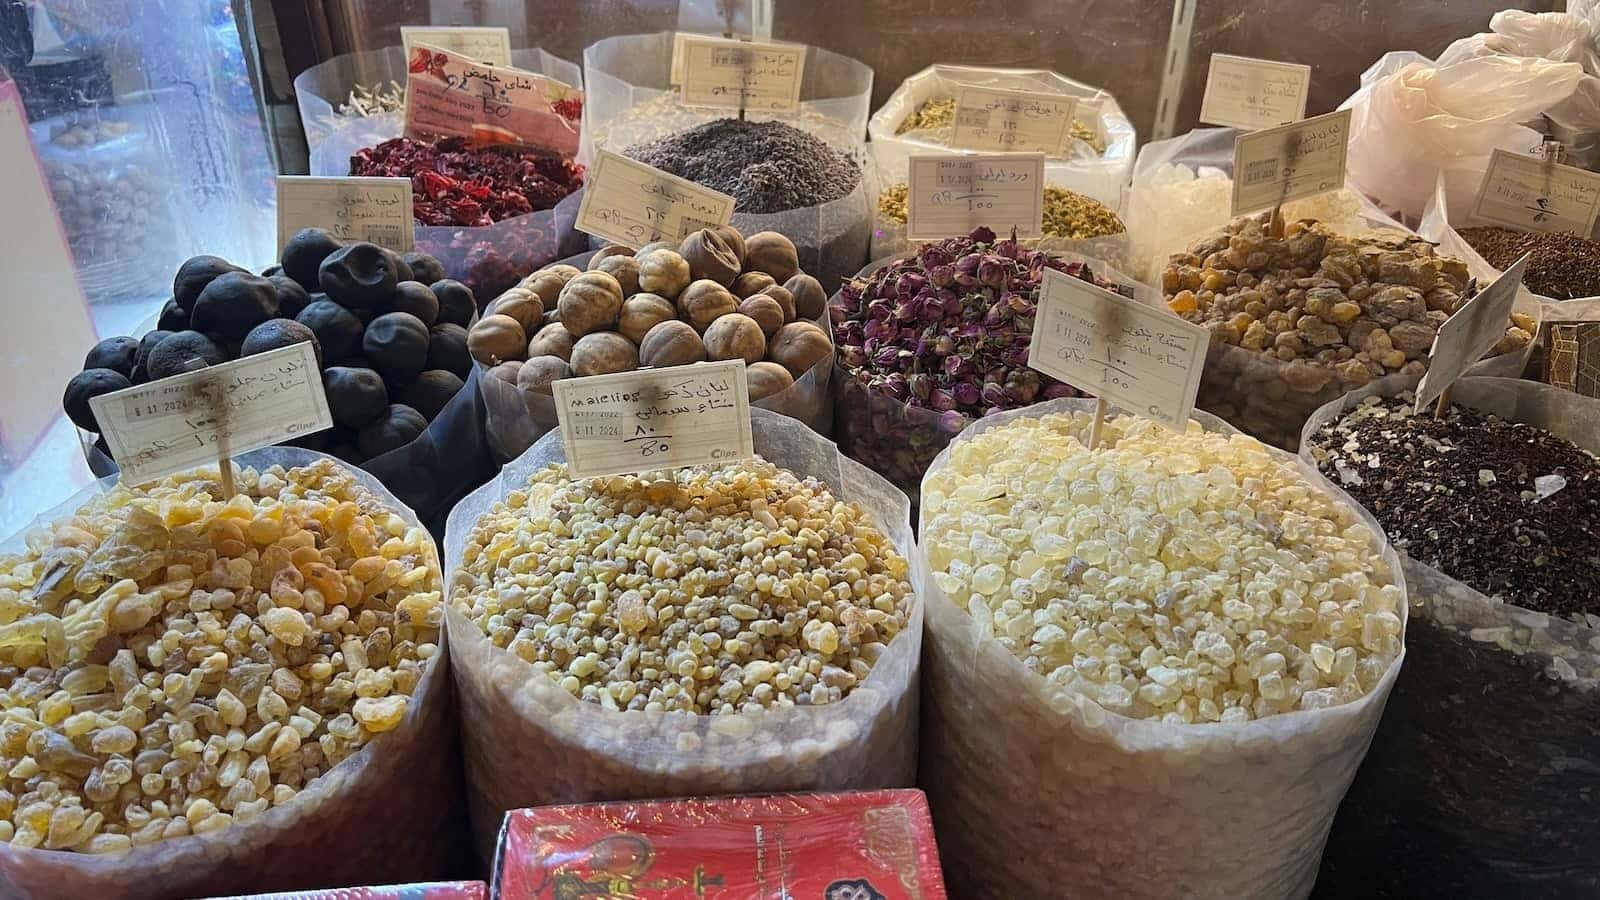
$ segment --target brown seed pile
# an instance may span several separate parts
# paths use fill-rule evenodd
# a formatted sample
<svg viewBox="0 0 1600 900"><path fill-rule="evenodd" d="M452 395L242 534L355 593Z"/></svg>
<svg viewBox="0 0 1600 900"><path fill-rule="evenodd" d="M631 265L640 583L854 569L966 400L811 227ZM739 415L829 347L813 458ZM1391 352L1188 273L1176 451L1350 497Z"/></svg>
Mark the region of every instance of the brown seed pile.
<svg viewBox="0 0 1600 900"><path fill-rule="evenodd" d="M1502 270L1508 268L1525 253L1531 254L1524 271L1523 282L1528 289L1543 296L1563 300L1600 295L1600 242L1564 233L1532 233L1492 226L1462 228L1459 233L1490 265Z"/></svg>

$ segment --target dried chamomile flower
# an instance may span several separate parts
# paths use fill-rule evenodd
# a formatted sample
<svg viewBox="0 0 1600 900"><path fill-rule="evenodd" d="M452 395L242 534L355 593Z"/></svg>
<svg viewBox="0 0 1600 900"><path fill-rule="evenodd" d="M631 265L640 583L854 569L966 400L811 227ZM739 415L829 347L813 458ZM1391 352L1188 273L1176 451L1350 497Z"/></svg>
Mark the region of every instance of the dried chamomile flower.
<svg viewBox="0 0 1600 900"><path fill-rule="evenodd" d="M284 803L379 734L397 727L439 641L442 578L432 540L364 489L351 474L327 459L304 468L241 471L236 496L222 502L215 470L185 473L141 488L115 487L61 520L27 534L25 551L0 557L0 840L21 847L116 854L170 837L215 831Z"/></svg>
<svg viewBox="0 0 1600 900"><path fill-rule="evenodd" d="M452 587L452 602L491 639L555 680L574 696L613 710L671 710L712 715L837 702L863 681L886 646L907 624L913 595L907 562L858 506L838 500L825 485L757 458L748 463L572 481L561 463L546 467L484 515L473 529Z"/></svg>
<svg viewBox="0 0 1600 900"><path fill-rule="evenodd" d="M1109 419L1095 451L1084 445L1091 417L1077 413L1020 418L952 445L947 464L930 472L923 486L924 543L936 585L1031 670L1122 715L1178 723L1235 722L1353 702L1373 690L1401 650L1403 592L1380 553L1378 536L1355 512L1306 480L1296 468L1251 438L1206 432L1193 422L1181 436L1134 416Z"/></svg>

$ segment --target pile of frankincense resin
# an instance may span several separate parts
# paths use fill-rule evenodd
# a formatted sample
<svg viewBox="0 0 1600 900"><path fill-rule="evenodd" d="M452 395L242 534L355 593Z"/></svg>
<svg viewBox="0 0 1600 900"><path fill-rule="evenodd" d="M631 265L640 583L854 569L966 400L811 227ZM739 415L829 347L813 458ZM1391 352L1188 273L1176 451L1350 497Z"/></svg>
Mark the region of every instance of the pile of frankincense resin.
<svg viewBox="0 0 1600 900"><path fill-rule="evenodd" d="M181 474L141 488L116 487L94 497L72 514L26 535L26 549L0 559L0 817L0 837L17 847L113 854L181 835L214 832L291 801L314 780L401 722L439 640L442 577L431 538L385 505L330 459L306 467L240 471L237 494L224 502L215 469Z"/></svg>
<svg viewBox="0 0 1600 900"><path fill-rule="evenodd" d="M931 471L923 484L923 540L936 586L1032 671L1123 716L1177 723L1237 722L1352 702L1371 692L1401 650L1401 590L1387 573L1377 534L1347 505L1322 492L1290 462L1248 437L1205 432L1195 423L1180 435L1135 416L1108 418L1096 449L1086 447L1091 416L1081 412L1019 418L951 445L947 462Z"/></svg>
<svg viewBox="0 0 1600 900"><path fill-rule="evenodd" d="M572 480L564 464L550 464L482 516L471 533L452 585L452 602L490 638L554 680L572 696L612 710L676 711L717 715L840 702L865 679L875 662L908 623L913 596L906 561L860 507L836 498L827 486L757 458L745 463Z"/></svg>

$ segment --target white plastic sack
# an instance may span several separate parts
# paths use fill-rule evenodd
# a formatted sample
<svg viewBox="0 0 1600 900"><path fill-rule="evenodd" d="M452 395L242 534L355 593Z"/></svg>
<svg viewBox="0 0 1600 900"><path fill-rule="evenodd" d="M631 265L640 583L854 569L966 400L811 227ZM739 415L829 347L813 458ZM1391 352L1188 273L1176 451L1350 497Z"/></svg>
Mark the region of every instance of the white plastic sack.
<svg viewBox="0 0 1600 900"><path fill-rule="evenodd" d="M897 132L902 123L930 98L954 98L961 85L1065 94L1080 98L1078 120L1091 127L1105 142L1105 151L1097 152L1082 141L1074 141L1070 158L1046 160L1046 181L1098 200L1118 212L1122 207L1122 192L1133 164L1136 136L1133 126L1110 92L1048 70L999 68L936 64L907 78L868 122L873 158L882 186L906 182L910 155L917 153L949 151L950 128Z"/></svg>
<svg viewBox="0 0 1600 900"><path fill-rule="evenodd" d="M216 832L168 839L115 856L44 850L16 850L0 842L0 896L12 900L58 900L63 897L102 900L153 900L436 879L447 872L456 843L442 833L459 820L459 778L454 740L455 712L446 670L449 664L445 636L440 634L439 653L428 666L413 695L404 721L305 787L287 804L271 807L257 818ZM355 477L361 486L412 525L421 525L414 513L387 491L376 478L321 453L290 447L271 447L236 456L236 467L304 466L327 458ZM116 475L91 483L62 504L41 514L26 528L0 545L4 552L20 551L26 531L71 515L90 498L115 486Z"/></svg>
<svg viewBox="0 0 1600 900"><path fill-rule="evenodd" d="M1361 87L1340 106L1353 110L1348 158L1349 181L1384 208L1397 210L1407 222L1420 218L1438 176L1444 173L1451 197L1470 198L1480 184L1492 151L1497 148L1525 154L1542 143L1542 134L1521 125L1570 97L1585 74L1581 65L1533 58L1491 55L1466 58L1448 65L1434 64L1414 52L1388 52L1363 74ZM1451 212L1463 216L1465 207Z"/></svg>
<svg viewBox="0 0 1600 900"><path fill-rule="evenodd" d="M813 206L767 214L735 212L730 223L745 235L772 230L789 237L797 247L800 266L829 292L866 262L870 245L871 213L877 194L863 139L870 99L873 70L852 58L807 46L798 115L748 111L745 117L753 121L779 121L813 135L854 160L863 175L852 191L839 198ZM584 50L584 74L587 87L581 162L591 163L597 149L620 153L632 146L671 135L711 121L738 115L734 110L682 106L670 81L673 32L604 38Z"/></svg>
<svg viewBox="0 0 1600 900"><path fill-rule="evenodd" d="M570 696L556 681L508 651L495 647L478 627L456 609L451 598L445 619L455 645L453 666L461 699L468 790L478 848L488 858L505 810L528 806L667 797L911 786L916 773L917 681L923 615L922 602L914 603L906 629L892 641L862 684L838 704L767 711L757 715L698 716L677 712L610 711ZM752 412L755 452L782 468L827 482L839 498L859 504L912 566L911 581L920 598L927 587L912 535L907 497L866 468L838 454L834 445L791 418L757 409ZM468 496L450 513L446 535L447 585L455 592L455 574L468 537L480 517L510 491L524 489L530 474L565 458L560 431L548 433L488 484Z"/></svg>
<svg viewBox="0 0 1600 900"><path fill-rule="evenodd" d="M1321 888L1340 896L1496 898L1515 896L1596 896L1600 889L1600 835L1593 826L1592 798L1600 786L1600 621L1591 615L1585 624L1528 610L1488 596L1408 556L1401 557L1410 600L1406 662L1373 743L1372 764L1361 768L1330 838ZM1503 378L1463 378L1452 386L1451 402L1548 430L1592 452L1600 452L1600 402L1539 383ZM1390 377L1327 405L1307 422L1300 456L1314 466L1313 433L1371 395L1390 396L1415 387L1416 379Z"/></svg>
<svg viewBox="0 0 1600 900"><path fill-rule="evenodd" d="M1309 894L1333 815L1368 746L1405 653L1390 665L1377 687L1359 701L1323 710L1299 711L1239 724L1172 725L1120 716L1077 693L1055 687L987 635L968 613L956 607L930 580L927 596L929 649L925 670L927 720L921 782L929 796L952 896L979 898L1054 897L1145 897L1270 898L1303 897ZM961 434L957 442L1017 418L1093 410L1094 400L1055 400L984 418ZM1307 466L1305 478L1347 503L1381 541L1381 529L1340 491ZM1237 434L1233 427L1199 411L1194 418L1210 431ZM1399 585L1400 559L1385 541L1381 554ZM948 449L935 460L930 475L948 463Z"/></svg>

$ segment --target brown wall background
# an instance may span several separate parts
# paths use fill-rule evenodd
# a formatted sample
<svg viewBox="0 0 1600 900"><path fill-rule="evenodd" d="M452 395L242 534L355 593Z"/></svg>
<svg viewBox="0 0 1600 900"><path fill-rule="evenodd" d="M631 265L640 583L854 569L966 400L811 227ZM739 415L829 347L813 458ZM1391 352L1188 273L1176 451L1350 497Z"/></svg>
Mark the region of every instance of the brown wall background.
<svg viewBox="0 0 1600 900"><path fill-rule="evenodd" d="M1145 140L1154 124L1173 11L1172 0L777 0L774 37L815 45L859 59L875 68L874 109L909 75L936 61L1048 68L1113 91ZM1176 125L1177 134L1196 126L1208 58L1217 51L1309 64L1314 67L1310 113L1333 109L1358 86L1360 73L1387 50L1410 49L1434 56L1454 39L1486 29L1492 13L1509 6L1544 12L1565 6L1558 0L1194 0L1192 35ZM611 35L676 29L680 10L677 0L302 0L323 10L336 53L398 44L401 24L503 25L511 28L514 46L539 46L578 62L586 45Z"/></svg>

